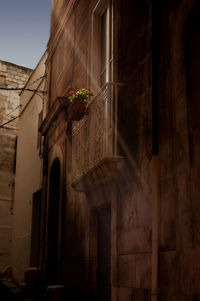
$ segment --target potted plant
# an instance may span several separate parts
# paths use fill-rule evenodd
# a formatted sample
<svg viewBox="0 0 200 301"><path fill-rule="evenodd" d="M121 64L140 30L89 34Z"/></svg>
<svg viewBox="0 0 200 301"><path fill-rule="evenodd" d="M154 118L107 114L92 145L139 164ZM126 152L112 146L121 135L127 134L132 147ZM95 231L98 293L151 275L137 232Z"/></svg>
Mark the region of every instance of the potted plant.
<svg viewBox="0 0 200 301"><path fill-rule="evenodd" d="M80 120L85 114L87 110L88 100L89 96L91 96L93 95L91 91L89 89L83 88L75 92L73 90L69 91L69 101L71 104L69 108L69 119L72 120Z"/></svg>

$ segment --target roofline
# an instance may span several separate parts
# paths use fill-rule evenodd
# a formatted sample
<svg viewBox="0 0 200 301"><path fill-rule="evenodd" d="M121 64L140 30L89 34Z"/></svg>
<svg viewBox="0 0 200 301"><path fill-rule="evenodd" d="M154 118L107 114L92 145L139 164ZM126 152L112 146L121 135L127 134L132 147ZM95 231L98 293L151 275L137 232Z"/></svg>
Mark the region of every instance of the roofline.
<svg viewBox="0 0 200 301"><path fill-rule="evenodd" d="M6 64L10 65L14 67L16 67L27 70L33 71L33 69L20 65L10 62L2 60L0 60L0 62Z"/></svg>
<svg viewBox="0 0 200 301"><path fill-rule="evenodd" d="M36 66L32 71L33 71L29 77L25 85L24 86L25 89L26 87L29 83L31 79L34 74L34 72L37 68L45 55L46 55L47 51L46 49L39 61ZM19 94L19 96L24 92L26 92L22 90Z"/></svg>

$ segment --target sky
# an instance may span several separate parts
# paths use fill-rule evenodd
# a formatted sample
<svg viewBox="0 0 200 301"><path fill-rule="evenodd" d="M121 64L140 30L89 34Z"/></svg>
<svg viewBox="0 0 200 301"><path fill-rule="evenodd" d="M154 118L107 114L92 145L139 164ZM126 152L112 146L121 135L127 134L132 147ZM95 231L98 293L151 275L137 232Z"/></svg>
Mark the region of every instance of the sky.
<svg viewBox="0 0 200 301"><path fill-rule="evenodd" d="M24 66L29 68L34 69L45 51L49 37L50 27L50 22L51 0L0 0L0 60L1 60Z"/></svg>

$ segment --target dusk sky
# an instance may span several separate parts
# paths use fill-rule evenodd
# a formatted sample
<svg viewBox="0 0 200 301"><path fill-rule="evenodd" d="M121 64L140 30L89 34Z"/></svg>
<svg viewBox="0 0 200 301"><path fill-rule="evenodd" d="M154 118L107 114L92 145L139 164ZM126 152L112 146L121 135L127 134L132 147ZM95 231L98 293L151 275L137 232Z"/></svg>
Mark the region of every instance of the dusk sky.
<svg viewBox="0 0 200 301"><path fill-rule="evenodd" d="M51 0L0 0L0 60L6 61L34 69L45 50L49 37L50 23Z"/></svg>

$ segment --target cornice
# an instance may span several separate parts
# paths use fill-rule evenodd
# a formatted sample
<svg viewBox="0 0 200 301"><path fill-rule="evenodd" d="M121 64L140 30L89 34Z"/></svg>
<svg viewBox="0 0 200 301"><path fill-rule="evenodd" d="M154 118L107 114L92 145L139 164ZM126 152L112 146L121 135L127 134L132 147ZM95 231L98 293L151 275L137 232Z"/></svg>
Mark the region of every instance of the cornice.
<svg viewBox="0 0 200 301"><path fill-rule="evenodd" d="M56 122L59 117L61 111L66 111L66 113L69 106L68 98L64 97L57 97L49 112L46 117L43 121L38 131L42 133L42 135L46 135L50 128L53 124L55 122ZM66 115L67 117L67 114Z"/></svg>
<svg viewBox="0 0 200 301"><path fill-rule="evenodd" d="M126 158L122 156L110 156L103 159L92 168L85 173L73 182L71 185L74 189L78 192L88 193L100 186L108 183L111 181L116 181L120 179L120 176L121 172L125 167Z"/></svg>

